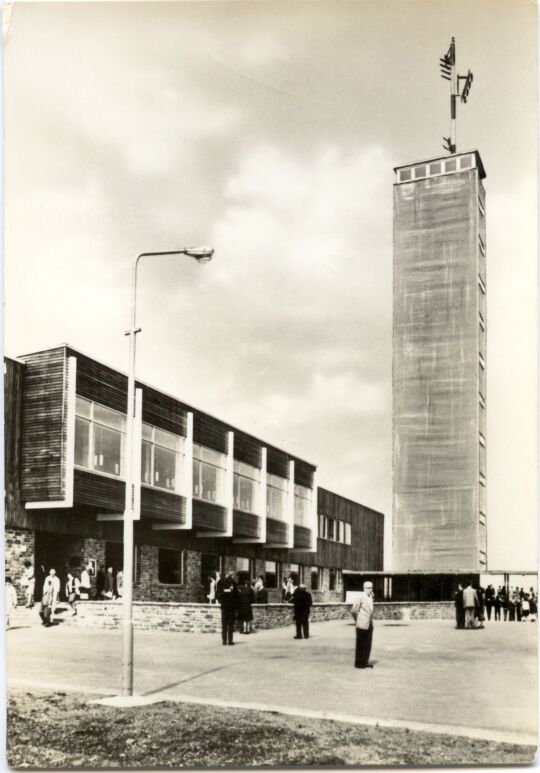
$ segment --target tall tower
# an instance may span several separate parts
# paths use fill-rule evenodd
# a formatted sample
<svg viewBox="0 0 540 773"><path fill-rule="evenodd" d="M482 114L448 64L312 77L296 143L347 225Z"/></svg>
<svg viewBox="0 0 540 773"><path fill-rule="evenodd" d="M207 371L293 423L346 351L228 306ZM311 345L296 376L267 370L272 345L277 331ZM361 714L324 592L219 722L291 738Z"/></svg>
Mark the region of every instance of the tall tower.
<svg viewBox="0 0 540 773"><path fill-rule="evenodd" d="M393 550L395 571L413 570L482 572L487 566L486 487L486 246L484 168L478 151L455 153L448 157L397 167L394 191L393 382Z"/></svg>

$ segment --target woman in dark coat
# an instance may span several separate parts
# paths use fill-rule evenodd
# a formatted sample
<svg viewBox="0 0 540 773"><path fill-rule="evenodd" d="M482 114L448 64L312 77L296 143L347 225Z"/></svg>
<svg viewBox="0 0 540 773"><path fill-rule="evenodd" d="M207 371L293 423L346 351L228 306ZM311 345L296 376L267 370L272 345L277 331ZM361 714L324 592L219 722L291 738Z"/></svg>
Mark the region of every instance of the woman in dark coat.
<svg viewBox="0 0 540 773"><path fill-rule="evenodd" d="M248 579L246 579L243 585L239 589L239 611L238 615L242 628L241 633L248 634L251 632L252 622L253 619L252 604L255 600L255 596L254 591L250 584Z"/></svg>

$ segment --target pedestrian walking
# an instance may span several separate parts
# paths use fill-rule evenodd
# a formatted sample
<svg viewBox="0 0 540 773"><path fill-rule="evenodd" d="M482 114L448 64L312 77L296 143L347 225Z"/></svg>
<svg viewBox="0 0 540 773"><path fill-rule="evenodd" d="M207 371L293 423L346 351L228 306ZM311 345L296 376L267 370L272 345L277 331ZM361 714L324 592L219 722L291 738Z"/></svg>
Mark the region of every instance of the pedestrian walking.
<svg viewBox="0 0 540 773"><path fill-rule="evenodd" d="M35 572L31 561L27 559L23 562L25 568L20 583L21 587L24 588L25 598L25 607L31 609L34 605L35 583Z"/></svg>
<svg viewBox="0 0 540 773"><path fill-rule="evenodd" d="M242 628L241 633L246 634L251 634L253 617L252 604L255 600L255 594L253 589L250 585L249 580L246 578L243 584L239 588L239 608L238 615Z"/></svg>
<svg viewBox="0 0 540 773"><path fill-rule="evenodd" d="M5 581L5 603L6 625L6 630L9 629L10 623L10 617L13 611L17 606L17 594L14 586L13 585L11 577L6 576Z"/></svg>
<svg viewBox="0 0 540 773"><path fill-rule="evenodd" d="M238 606L238 588L234 578L233 572L228 572L224 579L220 579L217 585L217 598L221 606L222 632L222 645L234 645L233 637L235 617Z"/></svg>
<svg viewBox="0 0 540 773"><path fill-rule="evenodd" d="M72 612L73 617L77 614L76 603L80 596L80 580L70 572L68 572L65 590L66 597Z"/></svg>
<svg viewBox="0 0 540 773"><path fill-rule="evenodd" d="M304 639L309 639L309 621L310 611L312 604L312 596L307 590L305 584L301 583L294 591L290 601L294 606L294 617L296 628L296 634L295 639L302 639L302 633Z"/></svg>
<svg viewBox="0 0 540 773"><path fill-rule="evenodd" d="M363 669L368 668L373 668L373 665L369 664L369 658L372 646L374 601L373 590L373 583L364 581L363 590L358 596L352 607L352 615L355 621L356 638L355 659L355 667Z"/></svg>
<svg viewBox="0 0 540 773"><path fill-rule="evenodd" d="M43 625L50 627L52 623L52 619L56 606L60 589L60 581L56 574L55 568L51 568L48 575L45 579L43 587L40 615Z"/></svg>

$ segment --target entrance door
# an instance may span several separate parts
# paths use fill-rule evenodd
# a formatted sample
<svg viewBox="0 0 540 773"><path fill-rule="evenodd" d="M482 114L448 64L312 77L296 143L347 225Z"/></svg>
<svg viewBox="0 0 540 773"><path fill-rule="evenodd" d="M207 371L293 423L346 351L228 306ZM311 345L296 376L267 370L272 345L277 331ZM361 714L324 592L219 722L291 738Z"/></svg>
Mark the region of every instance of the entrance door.
<svg viewBox="0 0 540 773"><path fill-rule="evenodd" d="M35 593L35 601L41 601L43 585L45 578L49 573L50 569L54 568L61 584L61 593L65 585L66 577L70 567L70 547L71 539L64 535L52 534L36 531L35 536L35 574L36 578Z"/></svg>

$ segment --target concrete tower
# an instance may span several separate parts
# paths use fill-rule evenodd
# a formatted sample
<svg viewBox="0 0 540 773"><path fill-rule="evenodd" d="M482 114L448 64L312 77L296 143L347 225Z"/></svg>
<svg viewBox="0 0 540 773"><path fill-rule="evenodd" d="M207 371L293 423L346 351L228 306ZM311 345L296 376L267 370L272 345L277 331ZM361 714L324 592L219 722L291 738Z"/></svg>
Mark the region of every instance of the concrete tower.
<svg viewBox="0 0 540 773"><path fill-rule="evenodd" d="M472 151L395 168L394 195L393 382L393 567L395 571L418 570L437 572L448 570L481 572L487 568L486 487L486 245L484 169L478 152Z"/></svg>

